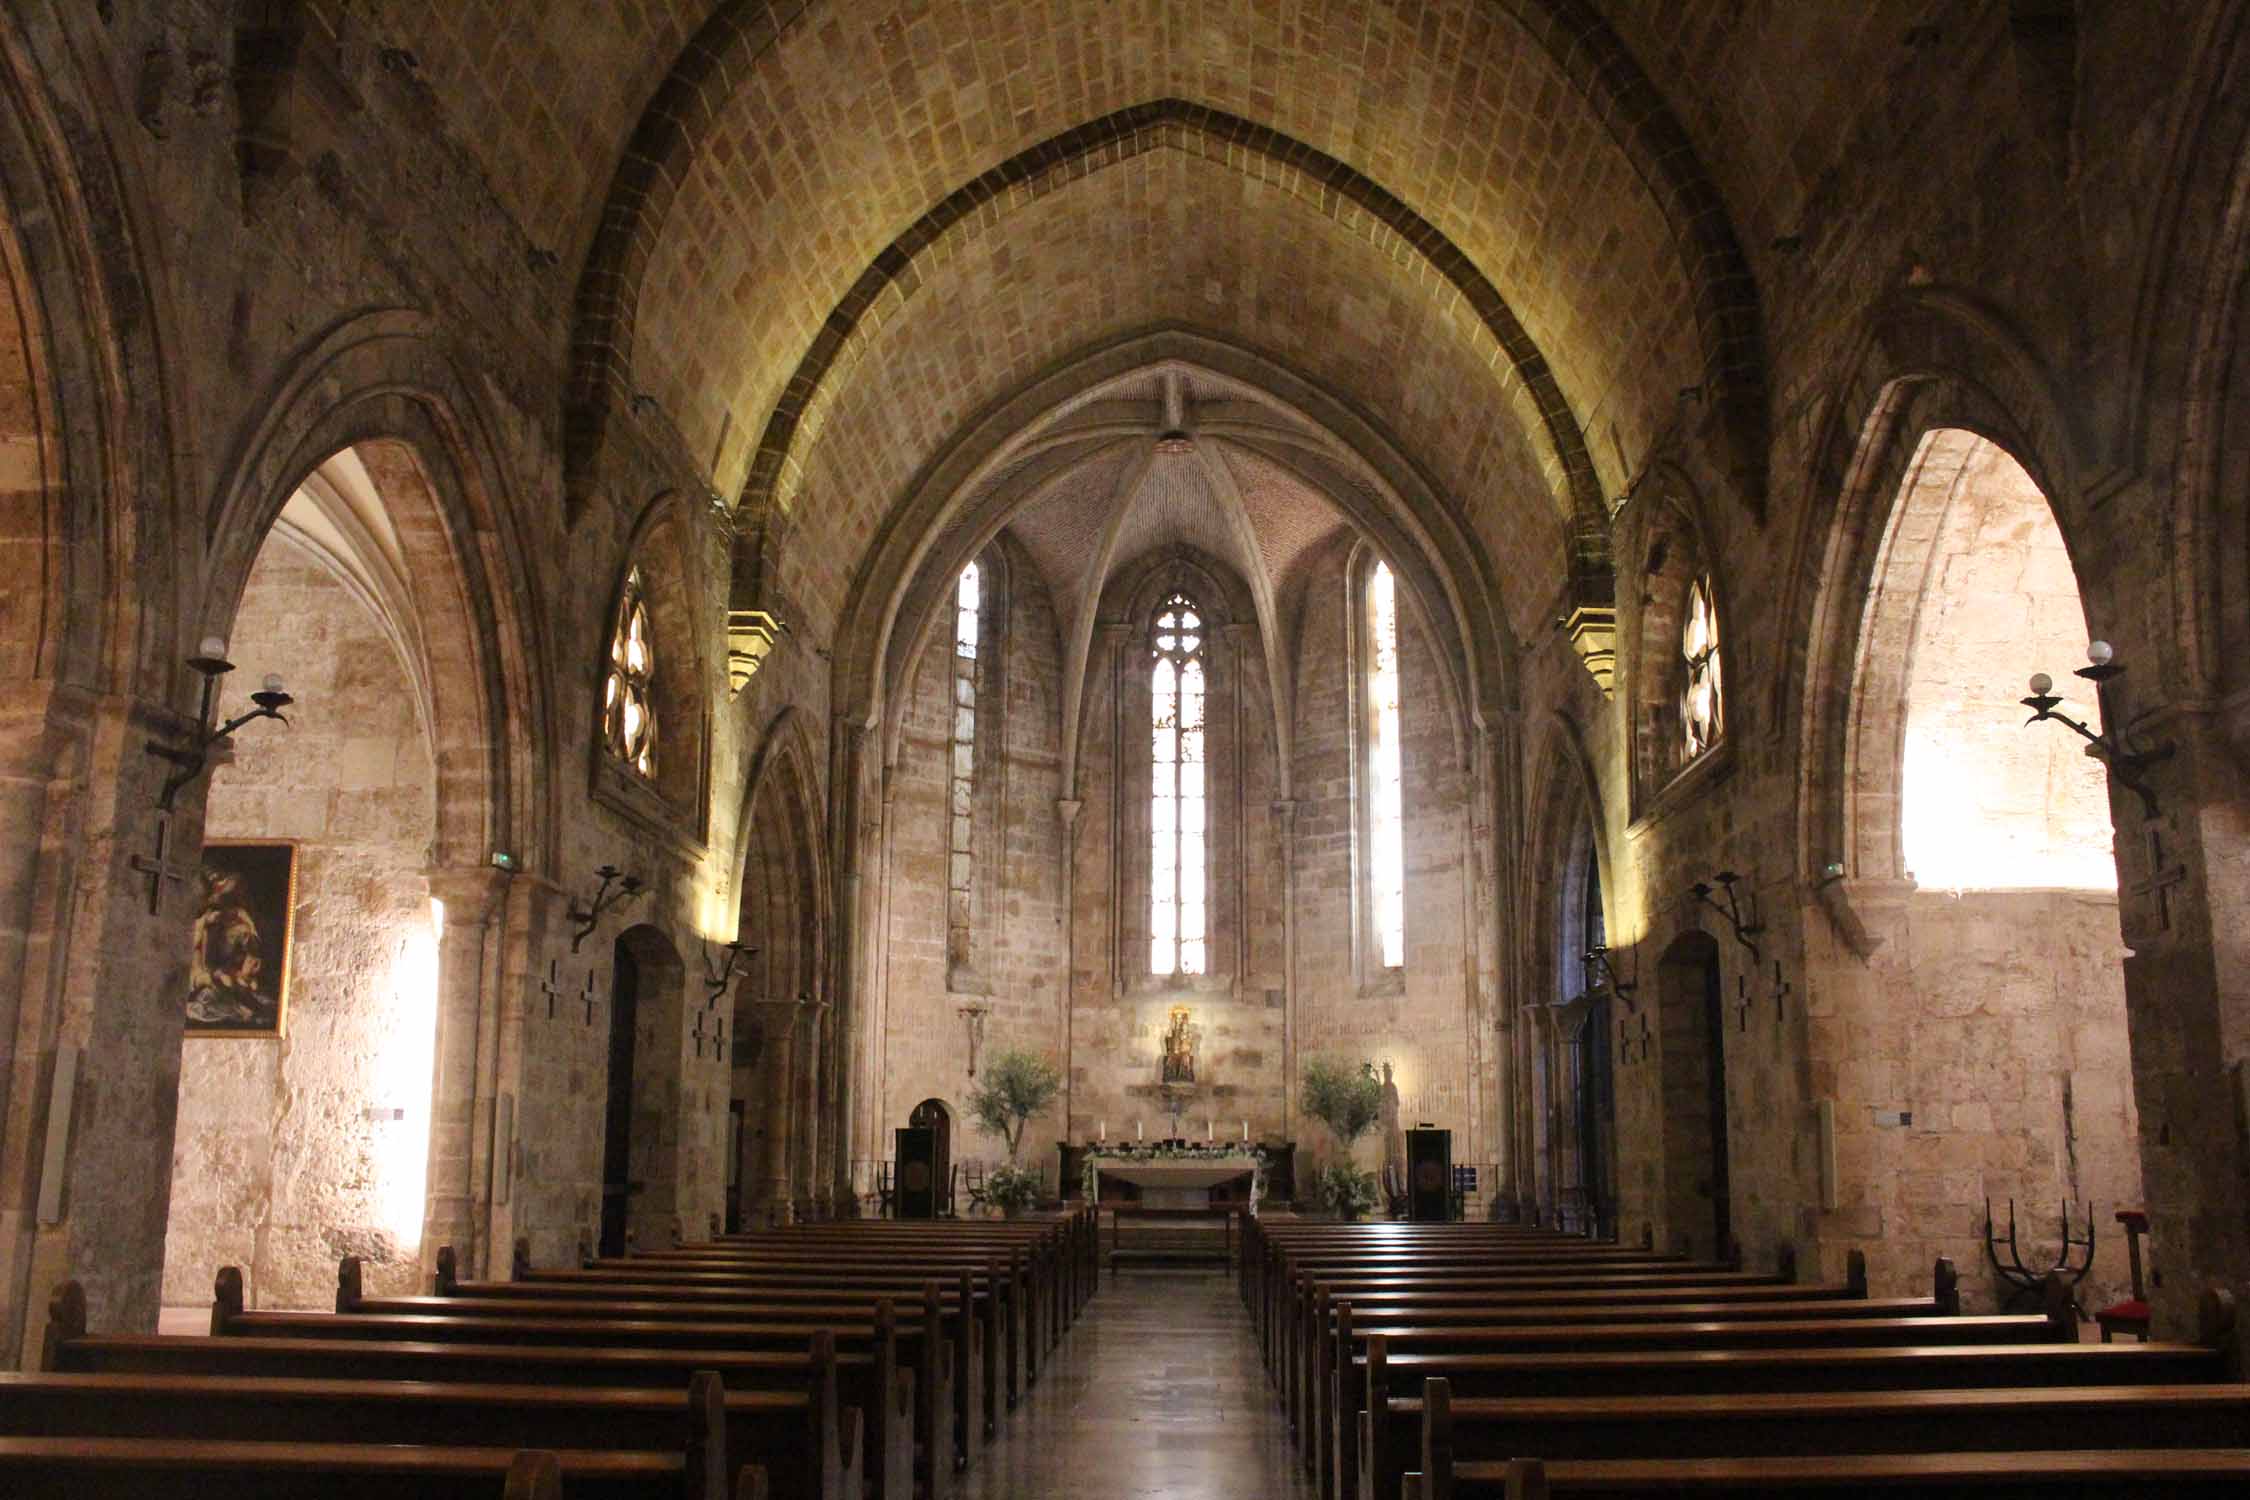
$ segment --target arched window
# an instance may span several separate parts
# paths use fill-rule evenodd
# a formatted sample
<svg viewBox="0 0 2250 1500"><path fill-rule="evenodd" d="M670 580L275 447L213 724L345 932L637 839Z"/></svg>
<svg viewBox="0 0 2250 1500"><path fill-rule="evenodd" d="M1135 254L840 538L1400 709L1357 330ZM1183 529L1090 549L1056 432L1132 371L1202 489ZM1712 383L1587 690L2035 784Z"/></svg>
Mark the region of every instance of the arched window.
<svg viewBox="0 0 2250 1500"><path fill-rule="evenodd" d="M1713 606L1710 579L1708 575L1697 577L1690 587L1683 614L1681 648L1685 666L1685 677L1680 704L1680 719L1685 759L1693 760L1717 743L1723 729L1723 698L1718 620Z"/></svg>
<svg viewBox="0 0 2250 1500"><path fill-rule="evenodd" d="M973 561L964 568L957 583L955 650L951 670L952 726L948 779L949 874L947 925L949 973L957 978L967 973L971 959L974 876L973 847L977 701L976 673L982 591L979 565Z"/></svg>
<svg viewBox="0 0 2250 1500"><path fill-rule="evenodd" d="M1202 651L1205 629L1201 610L1183 595L1173 594L1159 610L1152 638L1153 667L1151 701L1152 785L1150 892L1150 972L1155 975L1199 975L1207 972L1205 693L1206 677Z"/></svg>
<svg viewBox="0 0 2250 1500"><path fill-rule="evenodd" d="M651 693L654 670L654 654L641 570L637 566L629 572L617 612L609 651L610 665L604 692L604 735L607 751L643 777L654 779L656 768L656 723Z"/></svg>
<svg viewBox="0 0 2250 1500"><path fill-rule="evenodd" d="M1384 969L1401 968L1404 960L1404 880L1402 760L1396 579L1386 563L1376 562L1366 584L1366 786L1369 845L1368 902L1375 950Z"/></svg>

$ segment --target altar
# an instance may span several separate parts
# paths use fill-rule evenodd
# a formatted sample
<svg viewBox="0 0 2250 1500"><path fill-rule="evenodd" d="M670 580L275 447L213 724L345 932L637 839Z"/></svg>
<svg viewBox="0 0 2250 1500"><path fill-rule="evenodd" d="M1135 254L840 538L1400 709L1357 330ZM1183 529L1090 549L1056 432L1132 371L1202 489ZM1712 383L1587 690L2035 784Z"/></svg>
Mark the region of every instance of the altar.
<svg viewBox="0 0 2250 1500"><path fill-rule="evenodd" d="M1090 1201L1100 1205L1103 1179L1132 1184L1138 1191L1143 1208L1190 1209L1209 1208L1212 1188L1249 1178L1246 1197L1253 1209L1263 1186L1264 1156L1251 1151L1213 1150L1157 1155L1122 1148L1113 1153L1096 1149L1085 1153Z"/></svg>

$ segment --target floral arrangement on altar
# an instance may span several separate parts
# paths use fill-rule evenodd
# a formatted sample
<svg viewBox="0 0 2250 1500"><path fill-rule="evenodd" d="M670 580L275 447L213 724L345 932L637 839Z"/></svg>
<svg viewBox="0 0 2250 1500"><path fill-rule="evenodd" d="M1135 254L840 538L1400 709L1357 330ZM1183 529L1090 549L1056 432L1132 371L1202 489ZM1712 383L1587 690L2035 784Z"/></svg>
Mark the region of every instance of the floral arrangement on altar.
<svg viewBox="0 0 2250 1500"><path fill-rule="evenodd" d="M1084 1148L1083 1189L1087 1203L1095 1202L1097 1165L1101 1160L1137 1163L1164 1161L1212 1161L1248 1157L1252 1164L1251 1208L1254 1213L1263 1197L1269 1154L1263 1145L1213 1142L1207 1143L1189 1142L1177 1145L1165 1142L1100 1144Z"/></svg>

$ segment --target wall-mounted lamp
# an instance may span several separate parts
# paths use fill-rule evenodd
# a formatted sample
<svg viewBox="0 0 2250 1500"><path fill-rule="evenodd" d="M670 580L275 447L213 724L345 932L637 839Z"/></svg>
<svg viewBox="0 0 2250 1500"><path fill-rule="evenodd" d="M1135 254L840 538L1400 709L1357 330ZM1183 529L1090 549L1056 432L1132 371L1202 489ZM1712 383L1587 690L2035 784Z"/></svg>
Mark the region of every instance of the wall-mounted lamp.
<svg viewBox="0 0 2250 1500"><path fill-rule="evenodd" d="M2105 763L2117 781L2140 797L2146 819L2153 821L2159 814L2157 796L2144 777L2149 768L2170 758L2175 749L2169 742L2145 747L2132 742L2120 726L2097 735L2085 723L2055 711L2062 700L2052 693L2053 680L2042 671L2029 678L2030 695L2020 701L2034 712L2026 725L2044 720L2059 722L2088 741L2093 755ZM2095 639L2087 647L2089 665L2076 670L2076 675L2093 683L2104 725L2119 726L2124 722L2112 700L2111 683L2127 670L2113 659L2115 651L2107 641Z"/></svg>
<svg viewBox="0 0 2250 1500"><path fill-rule="evenodd" d="M738 939L727 944L723 950L727 956L723 966L713 965L707 944L704 956L705 981L708 992L706 1006L712 1005L732 980L742 960L760 951L743 943Z"/></svg>
<svg viewBox="0 0 2250 1500"><path fill-rule="evenodd" d="M979 1048L983 1038L985 1022L989 1012L989 1006L978 1004L965 1004L957 1008L957 1014L964 1022L967 1035L969 1054L968 1075L974 1078Z"/></svg>
<svg viewBox="0 0 2250 1500"><path fill-rule="evenodd" d="M593 932L601 916L609 910L644 893L648 888L637 876L622 874L615 866L603 865L595 871L601 883L591 901L583 906L574 904L567 909L567 916L575 925L572 941L572 951L576 954L585 938Z"/></svg>
<svg viewBox="0 0 2250 1500"><path fill-rule="evenodd" d="M1630 1005L1632 996L1637 987L1637 980L1627 981L1619 976L1610 961L1610 948L1605 944L1596 944L1583 953L1588 990L1604 987Z"/></svg>
<svg viewBox="0 0 2250 1500"><path fill-rule="evenodd" d="M255 708L215 727L213 723L219 679L236 668L225 659L226 643L219 637L207 637L200 643L197 654L187 659L187 665L203 677L200 714L196 729L185 747L167 745L151 739L146 745L147 752L169 762L175 767L164 783L156 803L160 812L170 814L177 794L207 770L210 750L254 719L270 718L287 723L280 711L294 702L277 675L266 675L261 690L250 695Z"/></svg>
<svg viewBox="0 0 2250 1500"><path fill-rule="evenodd" d="M1727 919L1736 940L1750 951L1754 958L1759 956L1758 945L1752 940L1764 931L1759 917L1756 893L1751 891L1747 909L1738 897L1736 887L1741 877L1733 870L1722 870L1713 877L1728 899L1723 907L1713 897L1713 885L1698 881L1690 890L1694 898Z"/></svg>

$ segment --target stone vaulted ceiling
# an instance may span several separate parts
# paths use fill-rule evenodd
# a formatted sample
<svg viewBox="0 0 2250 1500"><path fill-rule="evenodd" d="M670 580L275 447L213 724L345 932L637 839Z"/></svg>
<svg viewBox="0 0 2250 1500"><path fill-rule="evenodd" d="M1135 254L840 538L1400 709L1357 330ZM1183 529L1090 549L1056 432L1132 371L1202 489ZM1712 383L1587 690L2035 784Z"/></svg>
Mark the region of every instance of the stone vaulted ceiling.
<svg viewBox="0 0 2250 1500"><path fill-rule="evenodd" d="M1034 374L1138 329L1186 326L1283 362L1381 424L1495 538L1518 624L1537 616L1562 575L1567 529L1612 500L1681 421L1680 392L1700 390L1736 433L1744 500L1760 503L1767 399L1755 265L1820 189L1798 166L1803 141L1834 139L1856 75L1896 64L1897 39L1927 5L1878 0L1854 24L1793 0L1694 0L1658 8L1620 0L640 0L612 6L530 7L511 0L371 0L369 25L416 50L438 109L484 159L496 194L580 279L571 341L573 484L620 423L677 444L722 495L795 513L816 542L858 551L969 414ZM841 609L849 563L806 605L816 618Z"/></svg>

